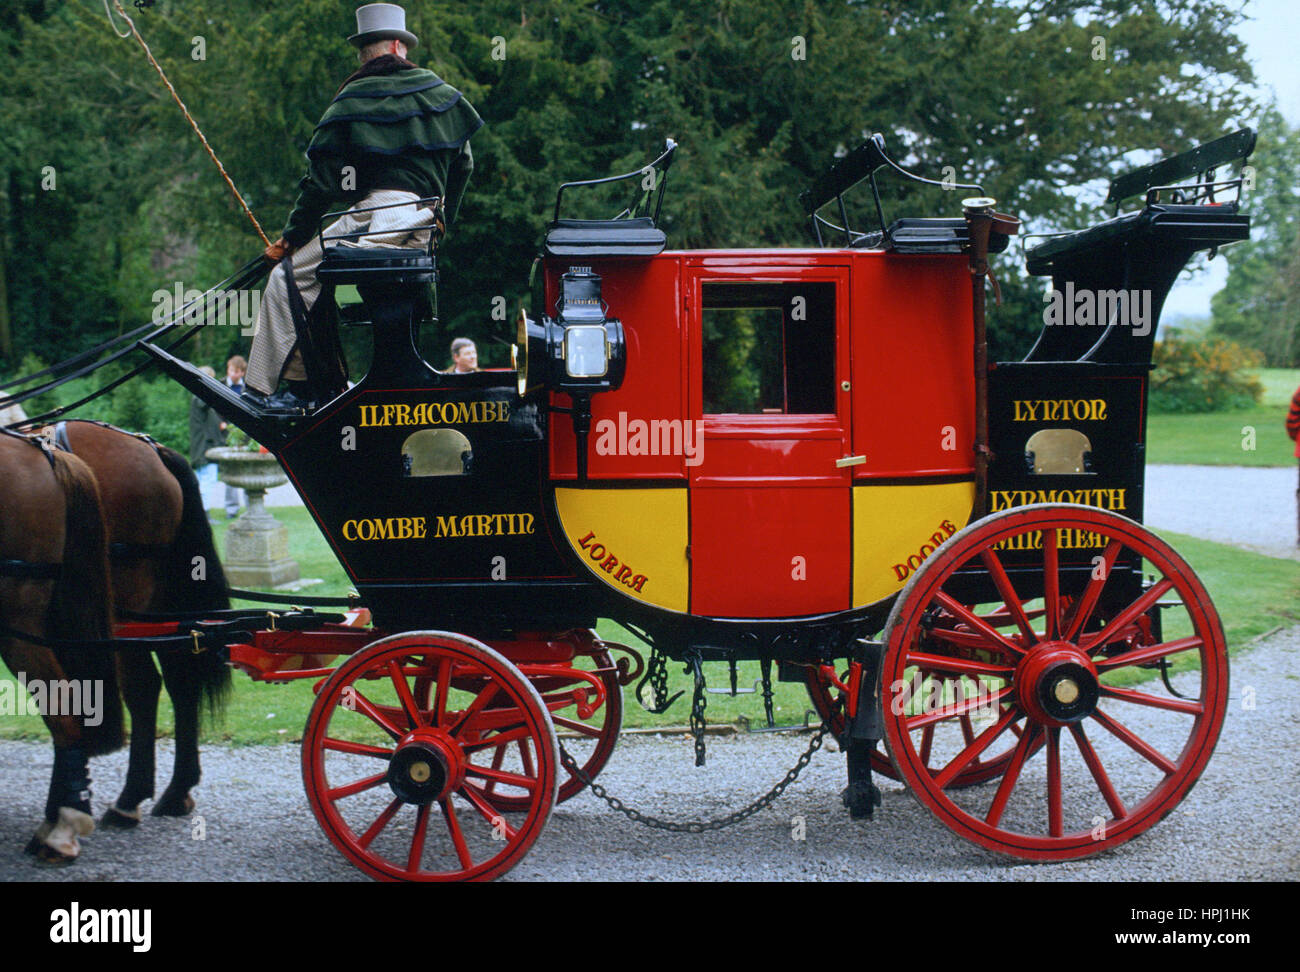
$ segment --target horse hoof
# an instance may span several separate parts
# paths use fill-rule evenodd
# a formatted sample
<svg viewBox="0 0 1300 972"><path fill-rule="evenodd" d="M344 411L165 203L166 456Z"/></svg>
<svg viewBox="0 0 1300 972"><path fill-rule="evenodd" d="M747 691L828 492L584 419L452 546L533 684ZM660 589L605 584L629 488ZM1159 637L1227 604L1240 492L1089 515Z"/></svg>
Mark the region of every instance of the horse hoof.
<svg viewBox="0 0 1300 972"><path fill-rule="evenodd" d="M193 798L187 795L180 801L166 796L155 804L152 810L152 816L180 817L188 816L195 808L196 804Z"/></svg>
<svg viewBox="0 0 1300 972"><path fill-rule="evenodd" d="M141 822L141 814L139 810L131 811L124 811L112 805L101 817L100 824L107 829L126 830L136 828Z"/></svg>
<svg viewBox="0 0 1300 972"><path fill-rule="evenodd" d="M36 866L44 868L55 868L66 867L76 862L78 854L66 854L37 841L37 849L32 852Z"/></svg>
<svg viewBox="0 0 1300 972"><path fill-rule="evenodd" d="M89 835L94 829L94 821L89 814L67 807L61 807L58 821L52 825L44 820L25 849L26 853L35 857L38 865L54 867L65 866L74 862L80 852L79 838Z"/></svg>

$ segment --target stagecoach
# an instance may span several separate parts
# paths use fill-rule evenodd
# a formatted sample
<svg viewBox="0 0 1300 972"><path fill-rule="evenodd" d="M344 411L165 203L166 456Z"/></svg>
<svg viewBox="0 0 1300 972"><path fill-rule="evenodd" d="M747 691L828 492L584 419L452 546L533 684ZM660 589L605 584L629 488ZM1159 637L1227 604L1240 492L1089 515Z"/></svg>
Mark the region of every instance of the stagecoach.
<svg viewBox="0 0 1300 972"><path fill-rule="evenodd" d="M1155 327L1162 302L1190 257L1249 236L1237 178L1218 179L1215 170L1249 156L1255 136L1246 129L1113 181L1114 217L1024 246L1029 274L1047 278L1071 315L1047 325L1023 361L988 362L984 332L987 256L1011 245L1020 227L976 186L955 186L940 215L885 218L882 177L928 181L897 166L879 134L844 155L800 197L810 223L810 245L789 249L669 250L660 217L674 143L640 172L561 186L542 244L539 296L517 319L512 368L444 375L420 357L417 334L431 321L437 251L367 246L365 239L326 240L321 282L356 286L363 304L341 310L342 324L370 329L374 351L368 373L349 386L328 335L302 333L317 408L278 415L248 404L148 339L140 343L173 377L274 452L358 592L355 603L340 613L273 612L260 628L223 641L233 665L262 681L312 680L316 695L301 749L310 806L333 844L367 875L389 879L489 878L507 872L533 845L555 804L594 784L620 732L624 686L640 678L647 706L666 708L666 662L695 672L694 725L703 711L704 663L760 664L769 700L771 677L805 684L824 725L847 755L846 810L868 818L879 799L872 773L900 780L946 826L977 845L1018 858L1059 861L1098 853L1137 836L1175 808L1208 762L1224 717L1228 686L1224 631L1201 581L1169 546L1142 526L1147 389ZM563 216L565 199L620 180L637 191L635 202L611 220ZM614 619L653 647L649 661L594 634L597 619ZM865 182L875 220L854 228L845 196ZM121 634L158 633L137 622Z"/></svg>

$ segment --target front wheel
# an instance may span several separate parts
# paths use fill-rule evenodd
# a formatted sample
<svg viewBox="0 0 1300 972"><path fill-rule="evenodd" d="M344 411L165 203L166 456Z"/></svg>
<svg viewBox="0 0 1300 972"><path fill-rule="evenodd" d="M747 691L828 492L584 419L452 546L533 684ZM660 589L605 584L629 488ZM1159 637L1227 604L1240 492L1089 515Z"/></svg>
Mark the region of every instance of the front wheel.
<svg viewBox="0 0 1300 972"><path fill-rule="evenodd" d="M887 623L881 685L887 745L896 768L915 796L949 828L983 847L1025 859L1062 860L1088 856L1131 840L1167 815L1189 792L1210 758L1224 719L1228 688L1226 645L1220 621L1203 586L1191 569L1166 543L1135 522L1107 511L1075 505L1035 505L996 513L961 530L927 561L902 591ZM921 704L912 693L919 672L963 677L975 690L935 706ZM955 791L947 787L971 766L1013 743L989 787ZM952 727L978 714L979 732L956 733ZM940 754L934 749L935 726L954 741ZM1042 601L1041 613L1025 611L1025 591Z"/></svg>
<svg viewBox="0 0 1300 972"><path fill-rule="evenodd" d="M404 633L375 642L342 663L321 687L308 719L302 750L303 779L313 812L331 842L362 871L377 879L422 881L487 880L505 873L525 855L542 831L555 802L560 766L557 738L547 709L535 688L510 661L486 645L460 635L433 631ZM522 742L529 759L504 761L494 756L506 741Z"/></svg>

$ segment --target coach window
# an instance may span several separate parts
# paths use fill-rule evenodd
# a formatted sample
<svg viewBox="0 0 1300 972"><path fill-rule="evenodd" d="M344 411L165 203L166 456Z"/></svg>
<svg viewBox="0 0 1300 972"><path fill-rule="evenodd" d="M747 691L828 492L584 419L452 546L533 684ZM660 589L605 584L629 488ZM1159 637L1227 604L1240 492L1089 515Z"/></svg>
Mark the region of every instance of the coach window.
<svg viewBox="0 0 1300 972"><path fill-rule="evenodd" d="M742 283L707 281L702 283L703 362L704 414L831 414L835 412L835 286L833 282Z"/></svg>

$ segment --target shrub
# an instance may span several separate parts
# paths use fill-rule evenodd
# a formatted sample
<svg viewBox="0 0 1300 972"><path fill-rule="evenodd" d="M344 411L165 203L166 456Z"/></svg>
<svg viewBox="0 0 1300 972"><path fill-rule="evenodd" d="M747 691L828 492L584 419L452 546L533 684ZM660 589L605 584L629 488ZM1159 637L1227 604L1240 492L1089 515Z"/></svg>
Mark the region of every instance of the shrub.
<svg viewBox="0 0 1300 972"><path fill-rule="evenodd" d="M1247 370L1261 366L1264 358L1260 352L1226 340L1186 340L1173 335L1155 344L1153 359L1155 365L1150 384L1150 407L1153 412L1198 413L1248 408L1260 402L1264 390L1257 376Z"/></svg>

